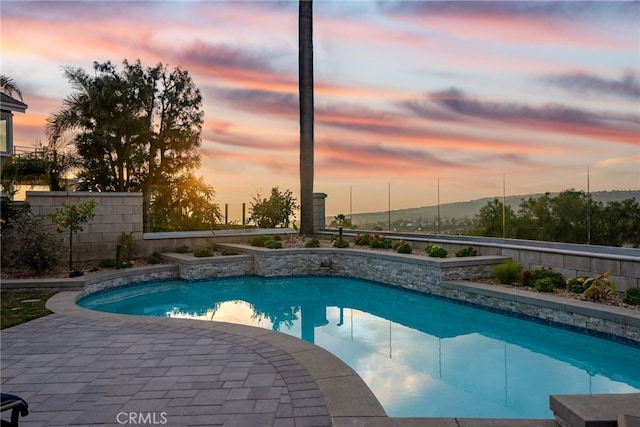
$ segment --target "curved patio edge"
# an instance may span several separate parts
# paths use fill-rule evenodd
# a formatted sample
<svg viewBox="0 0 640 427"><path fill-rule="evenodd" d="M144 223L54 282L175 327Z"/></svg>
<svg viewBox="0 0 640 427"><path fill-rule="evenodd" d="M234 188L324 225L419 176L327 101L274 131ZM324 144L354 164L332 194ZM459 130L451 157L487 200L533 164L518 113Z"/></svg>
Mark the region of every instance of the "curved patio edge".
<svg viewBox="0 0 640 427"><path fill-rule="evenodd" d="M357 373L333 354L315 345L283 333L256 327L215 321L205 322L201 320L148 317L107 313L90 310L80 307L75 303L82 293L66 291L55 295L47 301L46 307L54 313L74 317L88 318L99 321L119 321L136 324L166 324L172 322L177 325L198 329L209 329L239 336L252 338L279 349L291 355L309 374L316 382L324 398L332 421L339 418L350 419L355 418L359 419L368 418L388 419L384 410L376 397Z"/></svg>
<svg viewBox="0 0 640 427"><path fill-rule="evenodd" d="M254 339L279 349L293 357L308 373L316 383L324 398L333 426L338 427L510 427L559 427L553 419L500 419L478 418L400 418L388 417L378 400L360 376L351 368L331 353L315 345L286 334L257 327L215 321L207 322L200 320L150 317L105 313L82 308L75 303L83 294L78 291L63 291L50 298L45 306L54 313L70 317L81 318L107 322L117 321L130 324L159 325L175 324L177 326L203 330L212 330L241 337Z"/></svg>

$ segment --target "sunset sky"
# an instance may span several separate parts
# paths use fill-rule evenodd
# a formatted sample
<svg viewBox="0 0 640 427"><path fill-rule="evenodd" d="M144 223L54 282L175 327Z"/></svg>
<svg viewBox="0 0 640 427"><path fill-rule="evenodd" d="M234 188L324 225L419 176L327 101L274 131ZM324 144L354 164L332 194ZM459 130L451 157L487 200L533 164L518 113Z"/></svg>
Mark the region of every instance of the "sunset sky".
<svg viewBox="0 0 640 427"><path fill-rule="evenodd" d="M498 1L314 1L315 109L315 191L327 193L327 215L387 210L391 191L391 209L435 205L440 187L440 204L503 195L503 178L507 195L587 188L587 167L591 190L640 189L640 2L567 1ZM297 1L2 1L0 7L1 73L14 79L23 92L27 113L14 115L14 145L31 146L44 139L44 122L73 90L63 76L62 66L81 67L91 72L93 62L140 60L145 67L161 63L187 70L205 98L200 175L216 189L218 204L229 204L231 219L239 219L241 202L249 203L258 192L268 195L272 186L299 192L298 163L299 153Z"/></svg>

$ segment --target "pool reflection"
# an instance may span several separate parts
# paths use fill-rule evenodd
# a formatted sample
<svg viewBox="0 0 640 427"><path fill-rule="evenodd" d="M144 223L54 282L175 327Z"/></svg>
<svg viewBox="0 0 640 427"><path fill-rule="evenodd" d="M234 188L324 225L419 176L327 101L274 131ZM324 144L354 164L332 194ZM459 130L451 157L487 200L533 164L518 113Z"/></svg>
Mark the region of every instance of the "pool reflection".
<svg viewBox="0 0 640 427"><path fill-rule="evenodd" d="M247 324L285 332L321 346L342 359L361 375L379 399L390 416L479 417L500 417L549 418L548 395L553 394L636 392L640 390L640 350L573 333L360 281L328 278L288 279L250 278L187 284L180 282L162 284L161 289L150 286L144 291L137 287L101 302L101 310L160 316L187 317ZM94 306L101 301L90 301Z"/></svg>

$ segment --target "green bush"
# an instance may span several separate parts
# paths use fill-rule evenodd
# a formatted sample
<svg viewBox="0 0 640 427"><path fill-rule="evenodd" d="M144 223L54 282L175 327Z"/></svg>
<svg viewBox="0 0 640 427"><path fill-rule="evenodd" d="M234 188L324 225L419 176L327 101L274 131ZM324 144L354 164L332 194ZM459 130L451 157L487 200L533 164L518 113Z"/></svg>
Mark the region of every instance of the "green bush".
<svg viewBox="0 0 640 427"><path fill-rule="evenodd" d="M78 270L74 270L70 272L68 276L69 278L80 277L84 275L84 274L82 271Z"/></svg>
<svg viewBox="0 0 640 427"><path fill-rule="evenodd" d="M368 233L364 233L362 234L358 234L354 239L354 244L356 245L365 246L369 246L371 241L374 238Z"/></svg>
<svg viewBox="0 0 640 427"><path fill-rule="evenodd" d="M276 248L282 248L281 237L278 235L259 235L250 239L250 245L255 247ZM278 245L279 242L279 247Z"/></svg>
<svg viewBox="0 0 640 427"><path fill-rule="evenodd" d="M63 247L62 242L58 234L55 234L44 217L35 215L29 212L26 212L14 218L13 222L13 226L6 235L12 243L10 255L13 264L27 267L36 275L41 275L53 269L59 264L60 258L60 248Z"/></svg>
<svg viewBox="0 0 640 427"><path fill-rule="evenodd" d="M623 301L627 304L634 305L640 305L640 287L634 287L626 290L623 297Z"/></svg>
<svg viewBox="0 0 640 427"><path fill-rule="evenodd" d="M214 255L214 251L212 247L209 246L196 249L193 254L194 257L211 257Z"/></svg>
<svg viewBox="0 0 640 427"><path fill-rule="evenodd" d="M437 245L427 245L425 249L425 250L429 257L434 257L443 258L447 257L448 253L445 249Z"/></svg>
<svg viewBox="0 0 640 427"><path fill-rule="evenodd" d="M590 279L587 275L568 279L567 278L566 285L567 288L570 292L582 294L585 290L589 288L593 279Z"/></svg>
<svg viewBox="0 0 640 427"><path fill-rule="evenodd" d="M133 233L131 232L129 233L123 233L121 238L121 242L124 246L124 250L122 256L124 260L128 261L132 260L135 254L135 247Z"/></svg>
<svg viewBox="0 0 640 427"><path fill-rule="evenodd" d="M189 247L186 245L182 245L176 248L176 253L184 254L189 252Z"/></svg>
<svg viewBox="0 0 640 427"><path fill-rule="evenodd" d="M555 288L564 288L566 284L563 276L559 273L555 272L550 269L540 268L542 269L536 269L526 272L522 276L522 285L536 288L535 287L536 282L542 279L546 279L548 278L552 280Z"/></svg>
<svg viewBox="0 0 640 427"><path fill-rule="evenodd" d="M163 262L161 258L160 258L157 256L153 255L147 258L147 263L153 265L160 264Z"/></svg>
<svg viewBox="0 0 640 427"><path fill-rule="evenodd" d="M458 257L466 257L477 256L478 254L477 250L471 247L464 247L466 248L462 248L455 252L455 256Z"/></svg>
<svg viewBox="0 0 640 427"><path fill-rule="evenodd" d="M393 241L390 239L386 237L382 236L375 236L370 242L369 246L372 248L379 249L391 249L393 246Z"/></svg>
<svg viewBox="0 0 640 427"><path fill-rule="evenodd" d="M228 256L237 255L241 252L239 252L233 249L225 248L226 249L222 249L221 254L223 256Z"/></svg>
<svg viewBox="0 0 640 427"><path fill-rule="evenodd" d="M349 247L349 242L343 239L339 236L333 236L331 239L331 245L332 247L341 248L345 248Z"/></svg>
<svg viewBox="0 0 640 427"><path fill-rule="evenodd" d="M102 269L111 268L115 268L116 266L116 261L112 259L104 259L100 261L98 267Z"/></svg>
<svg viewBox="0 0 640 427"><path fill-rule="evenodd" d="M271 239L266 241L264 246L265 248L274 249L279 249L283 247L283 245L282 241L278 239L279 240L273 239Z"/></svg>
<svg viewBox="0 0 640 427"><path fill-rule="evenodd" d="M608 279L610 273L606 273L601 276L593 280L591 284L587 290L586 289L580 298L584 300L594 301L598 301L605 300L615 294L616 290L615 284Z"/></svg>
<svg viewBox="0 0 640 427"><path fill-rule="evenodd" d="M522 271L523 267L519 262L513 260L509 260L496 266L493 270L493 274L501 284L511 284L520 281L522 275Z"/></svg>
<svg viewBox="0 0 640 427"><path fill-rule="evenodd" d="M544 277L546 278L538 279L534 284L534 288L539 291L542 292L553 292L556 288L556 282L553 278L549 277Z"/></svg>
<svg viewBox="0 0 640 427"><path fill-rule="evenodd" d="M308 248L316 248L320 247L320 241L316 238L312 238L305 243L305 247Z"/></svg>
<svg viewBox="0 0 640 427"><path fill-rule="evenodd" d="M396 252L404 254L411 254L412 252L412 246L407 242L401 240L395 243L393 248Z"/></svg>

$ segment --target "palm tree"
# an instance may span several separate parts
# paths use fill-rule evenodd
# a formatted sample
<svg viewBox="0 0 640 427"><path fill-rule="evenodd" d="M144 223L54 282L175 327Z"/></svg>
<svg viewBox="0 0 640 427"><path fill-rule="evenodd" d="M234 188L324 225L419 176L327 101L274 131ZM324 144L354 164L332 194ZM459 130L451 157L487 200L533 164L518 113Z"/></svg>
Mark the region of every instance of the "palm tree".
<svg viewBox="0 0 640 427"><path fill-rule="evenodd" d="M19 97L22 102L23 100L22 93L19 87L18 87L13 79L4 75L0 75L0 91L4 93L9 96L13 97L14 93Z"/></svg>
<svg viewBox="0 0 640 427"><path fill-rule="evenodd" d="M312 0L299 0L299 89L300 111L300 228L300 235L311 235L315 233L314 226L313 201L314 159L314 94L313 71L313 33L312 28L313 18L312 14L313 4Z"/></svg>

